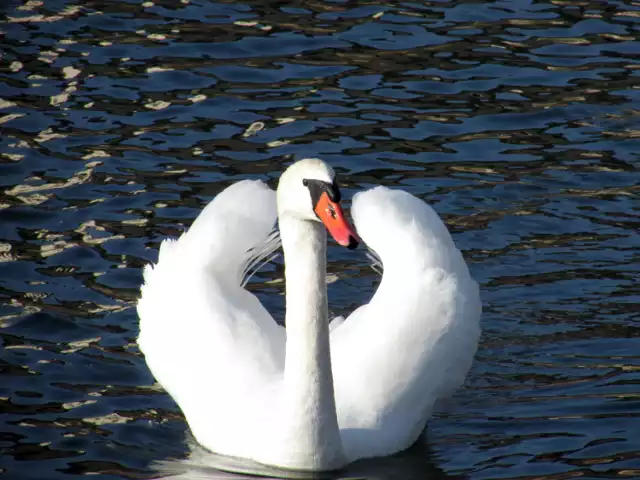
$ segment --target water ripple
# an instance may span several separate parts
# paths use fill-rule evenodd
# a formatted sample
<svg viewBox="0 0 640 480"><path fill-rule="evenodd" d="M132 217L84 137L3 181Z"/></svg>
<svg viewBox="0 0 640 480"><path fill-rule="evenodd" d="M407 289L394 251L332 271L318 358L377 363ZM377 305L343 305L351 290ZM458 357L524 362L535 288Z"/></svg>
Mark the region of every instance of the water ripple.
<svg viewBox="0 0 640 480"><path fill-rule="evenodd" d="M375 184L400 186L428 200L446 220L482 287L485 308L483 340L467 385L427 427L427 443L401 457L355 467L352 475L370 477L569 478L632 478L640 476L640 376L638 290L639 171L638 3L630 1L597 2L586 0L397 3L324 1L286 3L189 0L50 2L16 0L2 5L3 53L0 64L0 314L3 427L0 472L25 480L100 473L102 478L146 478L154 475L152 461L175 458L170 467L212 476L185 443L185 425L177 407L152 379L136 347L137 319L133 309L144 263L154 261L160 240L183 232L206 202L228 184L243 178L274 180L292 159L318 155L333 164L342 177L347 196ZM330 247L330 273L341 279L329 287L335 313L347 313L370 296L378 281L364 258ZM275 262L251 285L277 317L282 317L282 265Z"/></svg>

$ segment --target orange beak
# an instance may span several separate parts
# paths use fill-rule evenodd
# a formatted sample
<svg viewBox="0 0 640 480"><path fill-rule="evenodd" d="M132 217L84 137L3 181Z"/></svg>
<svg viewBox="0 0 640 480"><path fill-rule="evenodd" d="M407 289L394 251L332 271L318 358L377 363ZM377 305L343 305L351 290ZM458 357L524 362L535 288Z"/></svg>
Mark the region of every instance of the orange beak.
<svg viewBox="0 0 640 480"><path fill-rule="evenodd" d="M342 209L338 203L331 201L327 193L323 192L320 197L314 210L316 214L324 224L331 235L337 243L350 249L355 249L360 241L360 239L353 228L346 219Z"/></svg>

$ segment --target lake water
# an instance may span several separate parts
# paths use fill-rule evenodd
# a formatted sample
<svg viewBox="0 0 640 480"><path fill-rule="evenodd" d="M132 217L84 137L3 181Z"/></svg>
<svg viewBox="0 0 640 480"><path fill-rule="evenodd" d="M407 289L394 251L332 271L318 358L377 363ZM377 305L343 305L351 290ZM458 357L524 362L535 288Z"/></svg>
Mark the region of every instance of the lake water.
<svg viewBox="0 0 640 480"><path fill-rule="evenodd" d="M134 479L154 477L152 462L188 457L185 423L175 404L153 380L135 344L138 328L135 306L143 265L155 260L161 239L179 234L219 190L242 178L275 179L293 159L317 156L331 163L340 175L347 200L358 190L377 184L404 188L429 201L446 221L481 287L484 302L483 337L467 384L428 425L424 441L402 457L370 464L359 477L508 479L640 478L640 169L640 4L633 1L445 1L379 3L374 1L212 2L201 0L114 1L108 0L2 2L0 85L0 395L1 478L60 480L93 473L99 479ZM362 250L352 253L330 244L330 307L338 315L369 299L379 280ZM282 284L264 282L277 278L279 269L260 274L253 286L277 317L282 317Z"/></svg>

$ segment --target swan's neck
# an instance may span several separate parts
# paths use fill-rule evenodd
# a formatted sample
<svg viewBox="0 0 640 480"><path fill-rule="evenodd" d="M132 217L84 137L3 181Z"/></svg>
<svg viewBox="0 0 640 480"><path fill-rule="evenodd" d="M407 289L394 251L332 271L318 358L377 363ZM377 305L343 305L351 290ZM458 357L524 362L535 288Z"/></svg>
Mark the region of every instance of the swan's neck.
<svg viewBox="0 0 640 480"><path fill-rule="evenodd" d="M279 220L279 224L285 259L286 299L286 329L287 335L284 377L284 393L283 404L285 418L282 425L289 444L291 468L304 468L327 469L336 468L344 464L344 457L337 419L330 352L326 280L326 232L324 226L318 222L305 221L284 214Z"/></svg>

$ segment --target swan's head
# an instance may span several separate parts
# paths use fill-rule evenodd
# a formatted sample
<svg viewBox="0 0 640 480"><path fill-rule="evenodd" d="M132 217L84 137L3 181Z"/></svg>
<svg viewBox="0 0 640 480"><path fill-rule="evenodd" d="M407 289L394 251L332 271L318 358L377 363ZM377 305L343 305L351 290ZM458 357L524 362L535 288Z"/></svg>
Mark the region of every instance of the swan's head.
<svg viewBox="0 0 640 480"><path fill-rule="evenodd" d="M341 194L332 168L320 159L303 159L290 166L281 176L277 191L278 215L290 215L302 220L318 222L322 222L335 240L341 245L352 249L357 247L359 239L353 228L346 219L340 205Z"/></svg>

